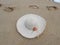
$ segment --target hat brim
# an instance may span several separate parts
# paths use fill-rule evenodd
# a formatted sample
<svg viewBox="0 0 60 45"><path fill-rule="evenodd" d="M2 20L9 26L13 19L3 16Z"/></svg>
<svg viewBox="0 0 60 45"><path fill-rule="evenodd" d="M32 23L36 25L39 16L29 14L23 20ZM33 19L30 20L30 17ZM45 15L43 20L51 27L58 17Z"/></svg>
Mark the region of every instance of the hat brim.
<svg viewBox="0 0 60 45"><path fill-rule="evenodd" d="M46 24L46 23L45 19L40 16L32 14L29 14L25 15L18 19L17 24L16 24L18 32L23 36L27 38L34 38L38 36L44 31ZM28 30L24 25L25 20L27 20L29 16L30 18L32 16L34 18L38 18L40 25L40 26L39 30L35 31Z"/></svg>

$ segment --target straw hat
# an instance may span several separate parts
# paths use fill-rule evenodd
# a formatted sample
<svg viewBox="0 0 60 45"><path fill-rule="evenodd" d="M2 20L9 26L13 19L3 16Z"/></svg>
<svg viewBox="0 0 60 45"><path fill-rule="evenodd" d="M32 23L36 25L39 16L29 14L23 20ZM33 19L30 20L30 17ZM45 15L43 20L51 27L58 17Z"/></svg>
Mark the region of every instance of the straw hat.
<svg viewBox="0 0 60 45"><path fill-rule="evenodd" d="M27 38L34 38L38 36L44 31L46 24L46 23L45 19L40 16L39 16L35 14L27 14L18 19L16 26L17 26L17 31L23 36Z"/></svg>

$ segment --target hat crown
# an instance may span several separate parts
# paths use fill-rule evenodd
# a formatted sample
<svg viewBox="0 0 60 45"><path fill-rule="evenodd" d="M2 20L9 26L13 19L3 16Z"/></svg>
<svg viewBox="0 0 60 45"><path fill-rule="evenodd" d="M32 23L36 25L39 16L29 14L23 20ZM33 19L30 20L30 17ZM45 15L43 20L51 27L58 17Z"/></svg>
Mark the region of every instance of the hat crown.
<svg viewBox="0 0 60 45"><path fill-rule="evenodd" d="M33 30L34 27L37 27L38 29L38 20L35 18L28 18L25 22L25 27L30 30Z"/></svg>

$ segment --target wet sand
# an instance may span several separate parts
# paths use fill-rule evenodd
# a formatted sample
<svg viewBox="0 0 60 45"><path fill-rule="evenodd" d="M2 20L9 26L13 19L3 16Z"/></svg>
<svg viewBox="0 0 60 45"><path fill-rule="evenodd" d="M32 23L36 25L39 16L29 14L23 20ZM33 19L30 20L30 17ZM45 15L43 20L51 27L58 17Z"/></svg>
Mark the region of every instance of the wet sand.
<svg viewBox="0 0 60 45"><path fill-rule="evenodd" d="M0 0L0 4L1 2L2 6L0 6L0 45L60 45L60 4L57 4L52 2L48 0L12 0L14 1L10 0L9 1L7 0ZM17 32L16 25L17 20L22 16L26 14L28 14L31 13L37 14L45 18L47 22L47 23L44 33L37 38L32 39L28 39L23 37ZM56 9L51 7L51 9L50 7L48 11L47 5L48 6L55 6L58 8ZM15 10L11 11L11 8L6 9L8 8L6 7L14 7L14 9Z"/></svg>

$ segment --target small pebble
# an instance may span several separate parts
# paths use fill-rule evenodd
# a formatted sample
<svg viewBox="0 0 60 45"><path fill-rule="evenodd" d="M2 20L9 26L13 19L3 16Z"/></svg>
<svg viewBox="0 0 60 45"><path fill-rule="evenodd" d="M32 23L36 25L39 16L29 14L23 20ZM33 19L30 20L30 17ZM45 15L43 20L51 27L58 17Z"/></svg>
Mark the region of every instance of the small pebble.
<svg viewBox="0 0 60 45"><path fill-rule="evenodd" d="M37 31L38 30L37 27L33 27L33 31Z"/></svg>

